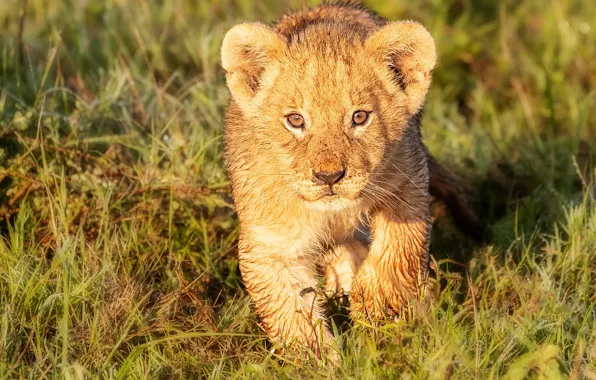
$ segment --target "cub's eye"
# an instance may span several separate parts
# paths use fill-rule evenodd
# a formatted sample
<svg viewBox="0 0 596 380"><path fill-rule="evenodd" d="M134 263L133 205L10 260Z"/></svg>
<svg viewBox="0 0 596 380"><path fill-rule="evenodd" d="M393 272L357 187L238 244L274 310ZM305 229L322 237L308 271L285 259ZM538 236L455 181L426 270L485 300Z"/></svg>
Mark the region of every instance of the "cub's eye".
<svg viewBox="0 0 596 380"><path fill-rule="evenodd" d="M304 128L304 117L298 114L291 114L286 117L287 122L290 127L299 129Z"/></svg>
<svg viewBox="0 0 596 380"><path fill-rule="evenodd" d="M369 112L360 110L354 113L352 119L354 125L356 126L360 126L364 124L368 120L369 116Z"/></svg>

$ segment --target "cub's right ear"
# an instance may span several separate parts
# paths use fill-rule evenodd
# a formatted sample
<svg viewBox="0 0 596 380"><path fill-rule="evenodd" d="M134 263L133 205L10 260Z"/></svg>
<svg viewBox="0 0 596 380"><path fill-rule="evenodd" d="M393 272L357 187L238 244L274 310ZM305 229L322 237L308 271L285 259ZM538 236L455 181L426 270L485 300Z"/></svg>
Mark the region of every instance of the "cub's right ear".
<svg viewBox="0 0 596 380"><path fill-rule="evenodd" d="M273 60L283 51L284 42L271 28L259 23L244 23L236 26L227 32L222 43L221 56L222 65L226 72L227 84L233 98L245 114L250 114L251 103L262 84L262 76L268 64Z"/></svg>
<svg viewBox="0 0 596 380"><path fill-rule="evenodd" d="M423 104L431 83L431 74L436 64L437 54L434 40L428 31L419 23L410 21L401 21L389 23L371 35L365 43L372 57L376 57L388 67L393 74L393 81L400 86L409 98L405 105L409 110L413 114L419 111Z"/></svg>

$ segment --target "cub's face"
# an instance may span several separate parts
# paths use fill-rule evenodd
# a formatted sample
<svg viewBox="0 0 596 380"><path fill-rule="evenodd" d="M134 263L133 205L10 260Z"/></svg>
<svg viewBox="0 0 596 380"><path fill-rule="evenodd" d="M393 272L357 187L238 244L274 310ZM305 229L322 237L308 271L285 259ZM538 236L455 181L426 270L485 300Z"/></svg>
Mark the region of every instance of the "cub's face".
<svg viewBox="0 0 596 380"><path fill-rule="evenodd" d="M340 54L312 54L303 46L289 47L295 54L282 57L269 73L272 86L264 91L262 100L256 107L257 117L252 119L255 132L259 140L268 146L280 168L283 180L288 182L297 195L310 202L341 204L358 199L369 182L369 178L380 166L390 141L398 138L406 121L407 113L393 102L401 97L400 93L387 88L375 74L375 64L368 59L361 46L354 46Z"/></svg>
<svg viewBox="0 0 596 380"><path fill-rule="evenodd" d="M232 29L226 36L222 49L222 63L228 73L227 78L233 99L243 113L246 126L252 132L257 146L247 148L266 158L258 175L273 176L313 207L323 209L346 207L360 199L366 193L374 198L374 184L386 181L387 172L392 164L386 161L388 152L403 136L411 117L416 114L422 105L430 82L430 73L435 63L434 43L426 30L416 23L393 23L368 36L346 35L325 25L312 27L291 42L283 40L267 27L257 24L242 24Z"/></svg>

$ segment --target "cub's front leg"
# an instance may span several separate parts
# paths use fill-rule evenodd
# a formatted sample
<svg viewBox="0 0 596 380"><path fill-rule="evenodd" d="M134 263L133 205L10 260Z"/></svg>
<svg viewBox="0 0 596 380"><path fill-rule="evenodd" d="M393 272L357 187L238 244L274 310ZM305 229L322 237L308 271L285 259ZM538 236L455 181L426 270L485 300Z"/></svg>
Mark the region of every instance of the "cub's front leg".
<svg viewBox="0 0 596 380"><path fill-rule="evenodd" d="M371 217L372 241L368 256L359 269L353 284L351 306L353 319L366 318L375 321L400 313L410 300L418 295L427 272L429 257L429 238L431 223L428 193L422 191L426 188L421 186L401 193L422 194L414 199L407 199L408 205L401 201L392 208L382 207Z"/></svg>
<svg viewBox="0 0 596 380"><path fill-rule="evenodd" d="M333 337L326 325L320 292L316 291L318 284L315 264L309 255L304 255L296 245L291 242L280 241L272 244L241 236L239 244L239 261L243 280L264 328L273 342L280 343L295 351L311 350L317 357L321 357L323 352L328 352L332 344Z"/></svg>

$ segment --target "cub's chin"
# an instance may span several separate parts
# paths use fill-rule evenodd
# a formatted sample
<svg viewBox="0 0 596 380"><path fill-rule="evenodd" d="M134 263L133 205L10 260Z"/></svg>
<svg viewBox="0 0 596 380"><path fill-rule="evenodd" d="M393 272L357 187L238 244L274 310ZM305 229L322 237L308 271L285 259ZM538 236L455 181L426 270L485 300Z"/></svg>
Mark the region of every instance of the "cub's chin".
<svg viewBox="0 0 596 380"><path fill-rule="evenodd" d="M307 207L313 210L318 211L338 211L345 210L350 208L357 207L359 203L358 200L354 200L342 197L337 195L327 196L314 201L305 201Z"/></svg>
<svg viewBox="0 0 596 380"><path fill-rule="evenodd" d="M303 196L302 198L308 208L317 211L339 211L359 206L361 203L360 198L357 193L351 196L347 195L332 193L324 193L309 197Z"/></svg>

